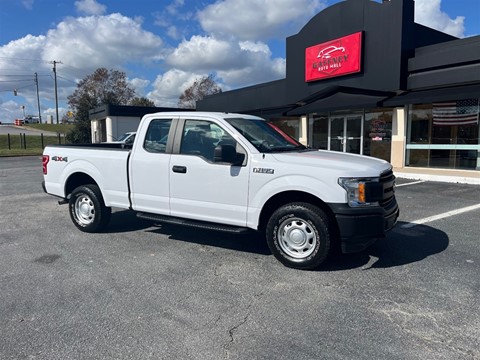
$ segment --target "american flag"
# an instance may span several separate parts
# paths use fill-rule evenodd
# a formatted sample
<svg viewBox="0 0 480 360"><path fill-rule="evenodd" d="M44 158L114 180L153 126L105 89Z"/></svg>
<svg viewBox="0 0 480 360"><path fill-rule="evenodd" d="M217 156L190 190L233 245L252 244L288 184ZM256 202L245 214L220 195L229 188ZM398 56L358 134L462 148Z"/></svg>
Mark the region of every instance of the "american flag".
<svg viewBox="0 0 480 360"><path fill-rule="evenodd" d="M472 125L478 123L479 115L479 99L466 99L456 101L440 103L433 103L433 125Z"/></svg>

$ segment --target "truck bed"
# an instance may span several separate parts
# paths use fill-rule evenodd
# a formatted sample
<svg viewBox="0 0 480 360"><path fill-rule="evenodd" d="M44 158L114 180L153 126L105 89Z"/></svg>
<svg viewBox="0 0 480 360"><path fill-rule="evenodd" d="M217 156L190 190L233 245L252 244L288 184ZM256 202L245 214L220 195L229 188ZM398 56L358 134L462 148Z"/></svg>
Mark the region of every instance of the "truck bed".
<svg viewBox="0 0 480 360"><path fill-rule="evenodd" d="M92 179L92 183L97 183L102 190L105 205L126 208L130 207L128 187L129 182L128 177L127 165L131 149L123 144L116 144L104 143L100 144L49 145L45 148L44 154L49 155L48 174L45 178L45 185L47 192L65 199L75 184L83 175L77 175L82 169L86 171Z"/></svg>

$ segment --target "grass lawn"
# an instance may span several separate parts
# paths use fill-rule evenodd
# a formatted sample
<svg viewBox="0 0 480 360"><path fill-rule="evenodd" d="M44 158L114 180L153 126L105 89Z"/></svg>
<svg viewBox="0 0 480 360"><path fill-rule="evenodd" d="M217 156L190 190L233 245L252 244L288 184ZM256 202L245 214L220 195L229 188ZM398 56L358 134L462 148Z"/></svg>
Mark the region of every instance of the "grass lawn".
<svg viewBox="0 0 480 360"><path fill-rule="evenodd" d="M61 133L62 134L70 132L73 129L74 125L72 124L29 124L24 127L28 128L46 131Z"/></svg>
<svg viewBox="0 0 480 360"><path fill-rule="evenodd" d="M65 135L55 136L50 136L30 135L23 136L16 134L18 135L0 135L0 156L9 156L32 155L41 155L45 146L51 144L65 144Z"/></svg>

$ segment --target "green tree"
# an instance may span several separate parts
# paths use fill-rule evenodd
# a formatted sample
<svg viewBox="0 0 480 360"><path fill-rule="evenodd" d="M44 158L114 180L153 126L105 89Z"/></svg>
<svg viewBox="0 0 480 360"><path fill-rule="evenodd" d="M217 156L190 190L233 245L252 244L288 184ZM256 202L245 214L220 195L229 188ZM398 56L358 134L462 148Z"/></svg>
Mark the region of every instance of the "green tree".
<svg viewBox="0 0 480 360"><path fill-rule="evenodd" d="M179 98L178 105L181 108L195 109L197 101L202 100L206 96L214 94L221 93L222 89L220 87L216 82L214 77L211 73L210 75L201 77L196 79L193 84L182 93Z"/></svg>
<svg viewBox="0 0 480 360"><path fill-rule="evenodd" d="M129 105L134 106L151 107L155 107L155 106L154 102L149 99L145 97L135 97L130 101Z"/></svg>
<svg viewBox="0 0 480 360"><path fill-rule="evenodd" d="M71 110L75 115L75 125L73 130L67 135L67 139L73 143L91 143L91 126L89 118L89 110L94 108L103 104L122 105L128 105L134 96L134 90L128 85L125 73L117 70L108 70L105 68L99 68L92 74L88 75L77 84L77 89L68 98L68 103Z"/></svg>

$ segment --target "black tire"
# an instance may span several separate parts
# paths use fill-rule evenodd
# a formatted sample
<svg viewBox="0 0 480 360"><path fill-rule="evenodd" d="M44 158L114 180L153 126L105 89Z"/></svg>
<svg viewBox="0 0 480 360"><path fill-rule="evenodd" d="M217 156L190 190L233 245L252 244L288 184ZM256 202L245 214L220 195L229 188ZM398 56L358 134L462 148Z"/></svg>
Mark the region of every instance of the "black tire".
<svg viewBox="0 0 480 360"><path fill-rule="evenodd" d="M76 188L72 193L69 202L69 211L71 219L77 228L84 232L92 233L102 231L109 222L111 214L111 208L105 206L104 201L99 188L95 185L85 185Z"/></svg>
<svg viewBox="0 0 480 360"><path fill-rule="evenodd" d="M314 269L321 265L327 258L331 248L332 236L327 215L319 208L313 205L306 203L291 203L283 206L276 210L271 216L267 224L266 231L266 237L267 243L272 253L280 262L289 267L308 270Z"/></svg>

